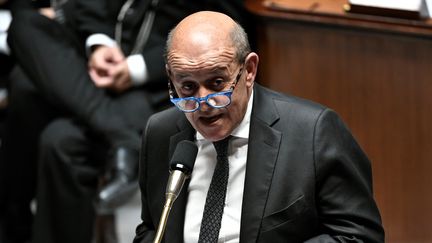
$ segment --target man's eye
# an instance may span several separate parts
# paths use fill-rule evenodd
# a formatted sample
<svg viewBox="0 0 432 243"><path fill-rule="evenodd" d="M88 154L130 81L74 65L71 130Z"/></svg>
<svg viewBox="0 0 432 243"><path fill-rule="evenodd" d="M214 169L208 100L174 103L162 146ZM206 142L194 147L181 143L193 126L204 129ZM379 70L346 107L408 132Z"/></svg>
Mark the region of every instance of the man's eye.
<svg viewBox="0 0 432 243"><path fill-rule="evenodd" d="M216 90L223 89L225 86L225 81L222 79L215 79L211 81L210 84L214 90Z"/></svg>
<svg viewBox="0 0 432 243"><path fill-rule="evenodd" d="M183 83L181 86L181 92L184 94L192 94L196 89L196 84L192 83Z"/></svg>
<svg viewBox="0 0 432 243"><path fill-rule="evenodd" d="M193 85L189 84L185 84L187 85L184 85L183 84L182 89L187 90L192 90L193 89Z"/></svg>

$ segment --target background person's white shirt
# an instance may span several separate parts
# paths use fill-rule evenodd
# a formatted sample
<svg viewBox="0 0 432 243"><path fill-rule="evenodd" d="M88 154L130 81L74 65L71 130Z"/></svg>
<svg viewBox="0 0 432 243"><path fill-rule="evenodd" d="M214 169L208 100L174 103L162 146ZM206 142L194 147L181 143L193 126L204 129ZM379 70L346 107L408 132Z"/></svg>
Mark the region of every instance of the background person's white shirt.
<svg viewBox="0 0 432 243"><path fill-rule="evenodd" d="M10 11L6 10L0 10L0 53L2 53L8 55L10 54L10 50L8 45L7 43L7 39L8 29L11 22L12 18Z"/></svg>

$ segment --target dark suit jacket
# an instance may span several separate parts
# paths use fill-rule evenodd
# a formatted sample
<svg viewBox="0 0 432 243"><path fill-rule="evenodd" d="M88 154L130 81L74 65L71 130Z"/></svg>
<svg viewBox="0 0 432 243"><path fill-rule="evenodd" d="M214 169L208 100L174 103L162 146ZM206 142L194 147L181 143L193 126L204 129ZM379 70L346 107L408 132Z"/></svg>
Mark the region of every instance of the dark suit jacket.
<svg viewBox="0 0 432 243"><path fill-rule="evenodd" d="M291 242L384 242L384 234L379 213L372 194L371 170L369 161L339 117L330 109L302 99L277 93L256 85L254 93L254 103L252 112L240 234L240 242L245 243L259 242L264 243ZM143 144L140 162L140 187L142 195L142 223L138 226L135 242L152 242L164 202L165 187L168 177L168 166L170 158L178 142L184 140L193 140L195 132L182 113L174 109L170 109L152 116L149 121ZM173 206L166 230L165 243L183 242L183 228L187 191L187 184Z"/></svg>

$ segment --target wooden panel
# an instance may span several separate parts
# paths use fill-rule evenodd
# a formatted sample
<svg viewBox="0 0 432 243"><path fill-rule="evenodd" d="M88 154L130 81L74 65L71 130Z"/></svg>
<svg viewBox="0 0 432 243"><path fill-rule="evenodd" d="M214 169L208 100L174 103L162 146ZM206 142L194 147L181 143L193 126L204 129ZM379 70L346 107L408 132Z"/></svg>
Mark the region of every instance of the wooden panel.
<svg viewBox="0 0 432 243"><path fill-rule="evenodd" d="M357 139L372 161L375 196L381 212L386 233L386 242L417 243L432 242L432 233L429 222L432 216L432 129L432 35L411 32L380 30L376 28L366 28L362 25L343 25L287 18L280 16L261 15L255 11L260 17L258 29L258 51L260 56L259 79L261 83L273 89L311 99L329 106L338 112L349 126Z"/></svg>

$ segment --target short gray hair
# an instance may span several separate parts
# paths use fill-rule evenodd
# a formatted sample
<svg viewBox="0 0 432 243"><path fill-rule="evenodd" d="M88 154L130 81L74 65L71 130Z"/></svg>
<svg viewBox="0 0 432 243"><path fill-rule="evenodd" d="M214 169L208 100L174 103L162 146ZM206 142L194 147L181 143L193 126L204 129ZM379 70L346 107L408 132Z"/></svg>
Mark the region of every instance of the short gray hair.
<svg viewBox="0 0 432 243"><path fill-rule="evenodd" d="M244 29L240 24L236 22L232 31L230 34L231 40L236 51L236 58L239 63L243 63L244 62L246 57L251 51L251 49L247 34Z"/></svg>

